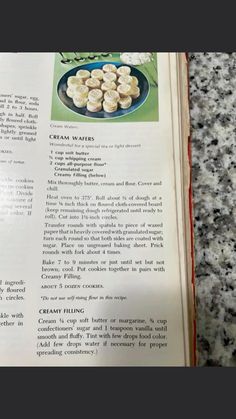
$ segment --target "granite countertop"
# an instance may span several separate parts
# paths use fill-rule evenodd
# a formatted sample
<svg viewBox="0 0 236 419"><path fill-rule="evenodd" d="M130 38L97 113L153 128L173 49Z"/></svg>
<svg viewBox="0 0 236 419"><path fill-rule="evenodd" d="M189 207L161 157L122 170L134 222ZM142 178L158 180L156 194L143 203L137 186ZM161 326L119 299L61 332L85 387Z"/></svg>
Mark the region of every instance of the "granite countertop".
<svg viewBox="0 0 236 419"><path fill-rule="evenodd" d="M236 53L189 53L190 67L190 105L192 132L192 173L195 223L194 229L195 237L196 303L197 307L197 334L198 366L236 366Z"/></svg>

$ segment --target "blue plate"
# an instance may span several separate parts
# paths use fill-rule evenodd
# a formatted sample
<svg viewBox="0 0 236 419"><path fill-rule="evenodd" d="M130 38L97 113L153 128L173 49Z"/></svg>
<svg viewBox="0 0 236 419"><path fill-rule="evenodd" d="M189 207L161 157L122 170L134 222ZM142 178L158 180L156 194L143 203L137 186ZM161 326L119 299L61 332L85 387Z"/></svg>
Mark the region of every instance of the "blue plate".
<svg viewBox="0 0 236 419"><path fill-rule="evenodd" d="M101 62L95 62L78 66L70 70L63 75L58 84L57 88L57 92L60 99L65 106L78 114L82 115L86 117L103 119L104 118L114 118L123 116L129 113L133 112L141 106L146 100L149 93L149 83L145 75L141 71L134 67L129 65L131 69L131 75L137 77L139 84L140 92L140 96L132 101L132 105L127 109L119 109L112 113L108 113L103 110L96 112L91 112L87 110L87 107L77 108L74 104L72 99L68 97L66 93L67 85L67 80L69 76L74 76L79 69L85 69L91 71L94 69L100 69L106 64L114 64L117 68L125 64L119 62L103 61Z"/></svg>

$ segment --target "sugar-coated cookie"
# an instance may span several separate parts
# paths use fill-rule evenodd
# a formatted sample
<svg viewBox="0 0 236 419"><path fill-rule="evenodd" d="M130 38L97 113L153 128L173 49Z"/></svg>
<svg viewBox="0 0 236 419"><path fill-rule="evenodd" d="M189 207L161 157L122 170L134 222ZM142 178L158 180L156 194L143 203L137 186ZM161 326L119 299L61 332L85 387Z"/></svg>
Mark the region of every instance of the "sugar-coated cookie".
<svg viewBox="0 0 236 419"><path fill-rule="evenodd" d="M113 72L106 72L108 73L104 73L103 78L104 82L115 82L117 78L116 74Z"/></svg>
<svg viewBox="0 0 236 419"><path fill-rule="evenodd" d="M76 77L83 81L84 82L88 79L90 78L90 72L87 70L80 69L82 70L78 70L76 74Z"/></svg>
<svg viewBox="0 0 236 419"><path fill-rule="evenodd" d="M127 66L121 66L117 69L117 73L119 76L126 75L130 75L131 71L131 68Z"/></svg>
<svg viewBox="0 0 236 419"><path fill-rule="evenodd" d="M89 92L89 88L85 85L80 85L74 88L74 96L80 97L81 98L85 98L87 97Z"/></svg>
<svg viewBox="0 0 236 419"><path fill-rule="evenodd" d="M100 102L92 102L88 101L87 104L87 109L91 112L99 112L102 108L102 103Z"/></svg>
<svg viewBox="0 0 236 419"><path fill-rule="evenodd" d="M140 88L137 86L132 86L130 96L134 99L138 98L140 95Z"/></svg>
<svg viewBox="0 0 236 419"><path fill-rule="evenodd" d="M139 82L137 78L138 77L132 76L131 75L132 79L131 85L133 85L138 86Z"/></svg>
<svg viewBox="0 0 236 419"><path fill-rule="evenodd" d="M88 97L89 101L95 103L100 102L102 100L103 96L103 92L99 89L93 89L89 92Z"/></svg>
<svg viewBox="0 0 236 419"><path fill-rule="evenodd" d="M118 79L118 83L121 84L131 84L132 82L132 77L129 75L122 75L124 76L120 76Z"/></svg>
<svg viewBox="0 0 236 419"><path fill-rule="evenodd" d="M86 98L82 98L77 96L73 98L73 102L76 107L81 108L85 107L87 104L88 99Z"/></svg>
<svg viewBox="0 0 236 419"><path fill-rule="evenodd" d="M94 78L90 78L86 80L85 84L88 88L93 89L101 88L100 87L100 83L99 79Z"/></svg>
<svg viewBox="0 0 236 419"><path fill-rule="evenodd" d="M102 79L103 81L103 77L104 73L101 69L94 69L93 71L92 69L91 76L93 78L95 78L101 81Z"/></svg>
<svg viewBox="0 0 236 419"><path fill-rule="evenodd" d="M66 91L66 93L68 97L73 98L74 94L74 89L73 89L70 87L68 87Z"/></svg>
<svg viewBox="0 0 236 419"><path fill-rule="evenodd" d="M123 97L119 99L118 103L119 103L120 108L124 109L128 109L131 105L132 104L132 100L131 96L126 96L128 97Z"/></svg>
<svg viewBox="0 0 236 419"><path fill-rule="evenodd" d="M118 107L117 102L113 103L112 104L105 101L103 103L103 108L105 112L111 113L116 111Z"/></svg>
<svg viewBox="0 0 236 419"><path fill-rule="evenodd" d="M75 76L70 76L69 78L68 76L67 82L67 86L71 88L72 90L75 87L80 85L83 84L83 80L82 80Z"/></svg>
<svg viewBox="0 0 236 419"><path fill-rule="evenodd" d="M106 64L103 66L103 70L106 74L108 72L112 72L116 73L117 71L117 67L113 64Z"/></svg>
<svg viewBox="0 0 236 419"><path fill-rule="evenodd" d="M126 97L131 95L131 90L132 90L130 85L126 84L120 84L117 88L117 92L119 93L120 97Z"/></svg>
<svg viewBox="0 0 236 419"><path fill-rule="evenodd" d="M109 90L104 93L104 100L108 103L112 103L110 104L116 103L119 99L120 98L119 93L115 90Z"/></svg>
<svg viewBox="0 0 236 419"><path fill-rule="evenodd" d="M112 90L116 90L117 87L115 82L103 82L101 86L101 90L105 92L105 91Z"/></svg>

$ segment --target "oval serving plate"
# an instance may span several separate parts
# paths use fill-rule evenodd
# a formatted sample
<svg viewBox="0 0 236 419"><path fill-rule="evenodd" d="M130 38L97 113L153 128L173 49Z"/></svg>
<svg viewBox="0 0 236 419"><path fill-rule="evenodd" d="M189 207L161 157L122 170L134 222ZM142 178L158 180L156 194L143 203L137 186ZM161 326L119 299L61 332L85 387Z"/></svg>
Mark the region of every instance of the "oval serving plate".
<svg viewBox="0 0 236 419"><path fill-rule="evenodd" d="M58 95L62 103L68 108L74 112L78 114L86 117L99 119L110 118L115 118L123 116L135 111L145 102L149 93L149 83L145 75L141 71L134 67L130 65L129 66L131 69L131 75L137 77L138 81L139 81L140 95L137 99L133 99L132 104L128 109L119 109L113 113L109 113L102 110L98 112L92 112L88 111L86 107L81 108L77 108L74 104L72 99L68 97L66 93L67 85L67 81L68 77L75 75L78 70L83 69L89 70L90 72L95 69L100 69L106 64L114 64L117 68L125 64L119 62L105 61L100 62L95 62L81 65L74 68L65 73L61 78L58 83L57 90Z"/></svg>

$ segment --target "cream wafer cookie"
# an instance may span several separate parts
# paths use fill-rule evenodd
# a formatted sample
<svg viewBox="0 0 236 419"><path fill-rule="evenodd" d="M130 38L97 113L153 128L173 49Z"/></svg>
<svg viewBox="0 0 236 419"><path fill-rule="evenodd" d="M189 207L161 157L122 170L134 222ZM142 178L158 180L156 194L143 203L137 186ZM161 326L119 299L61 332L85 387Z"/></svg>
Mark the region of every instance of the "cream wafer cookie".
<svg viewBox="0 0 236 419"><path fill-rule="evenodd" d="M124 76L120 76L118 79L118 83L121 84L131 84L132 82L132 77L129 75L122 75Z"/></svg>
<svg viewBox="0 0 236 419"><path fill-rule="evenodd" d="M117 73L119 76L126 75L130 75L131 71L131 68L127 66L121 66L117 69Z"/></svg>
<svg viewBox="0 0 236 419"><path fill-rule="evenodd" d="M103 84L102 82L101 89L101 90L105 92L105 91L112 90L116 90L117 87L115 82L104 82Z"/></svg>
<svg viewBox="0 0 236 419"><path fill-rule="evenodd" d="M101 88L100 87L100 81L98 79L94 78L90 78L86 80L85 84L88 88L93 89Z"/></svg>
<svg viewBox="0 0 236 419"><path fill-rule="evenodd" d="M88 99L86 98L82 98L77 96L73 98L73 102L76 107L81 108L86 106L87 104Z"/></svg>
<svg viewBox="0 0 236 419"><path fill-rule="evenodd" d="M106 72L108 73L104 73L103 78L104 82L113 82L111 81L115 82L117 78L116 74L113 72Z"/></svg>
<svg viewBox="0 0 236 419"><path fill-rule="evenodd" d="M101 81L102 79L103 81L103 77L104 73L101 69L94 69L93 71L92 69L91 76L93 78L95 78Z"/></svg>
<svg viewBox="0 0 236 419"><path fill-rule="evenodd" d="M118 102L116 101L118 101L120 97L118 92L115 90L108 90L108 91L104 93L104 100L108 103L113 104Z"/></svg>
<svg viewBox="0 0 236 419"><path fill-rule="evenodd" d="M102 108L102 103L100 102L92 102L88 101L87 104L87 109L91 112L99 112Z"/></svg>
<svg viewBox="0 0 236 419"><path fill-rule="evenodd" d="M90 102L96 103L101 101L103 97L103 92L99 89L93 89L89 92L88 97Z"/></svg>
<svg viewBox="0 0 236 419"><path fill-rule="evenodd" d="M140 95L140 88L137 86L132 86L130 96L134 99L138 98Z"/></svg>
<svg viewBox="0 0 236 419"><path fill-rule="evenodd" d="M89 88L85 85L80 85L74 88L74 96L82 98L86 98L87 97L89 92Z"/></svg>
<svg viewBox="0 0 236 419"><path fill-rule="evenodd" d="M74 90L69 87L68 87L66 91L67 96L71 98L73 98L74 94Z"/></svg>
<svg viewBox="0 0 236 419"><path fill-rule="evenodd" d="M77 77L84 82L88 79L90 78L90 72L87 70L80 69L82 70L78 70L76 74L76 78Z"/></svg>
<svg viewBox="0 0 236 419"><path fill-rule="evenodd" d="M138 86L139 82L137 78L138 77L132 76L131 75L132 79L131 85L134 85Z"/></svg>
<svg viewBox="0 0 236 419"><path fill-rule="evenodd" d="M113 64L105 64L102 69L104 69L102 70L106 73L108 72L112 72L116 73L117 71L117 67Z"/></svg>
<svg viewBox="0 0 236 419"><path fill-rule="evenodd" d="M117 88L117 92L119 93L120 97L126 97L131 95L131 90L132 92L131 86L127 84L120 84Z"/></svg>
<svg viewBox="0 0 236 419"><path fill-rule="evenodd" d="M75 76L70 76L69 78L68 76L67 82L67 86L71 88L72 90L75 86L76 87L80 85L83 84L83 80L82 80Z"/></svg>
<svg viewBox="0 0 236 419"><path fill-rule="evenodd" d="M118 103L119 103L120 108L124 109L128 109L131 105L132 104L132 100L131 96L126 96L128 97L123 97L119 99Z"/></svg>
<svg viewBox="0 0 236 419"><path fill-rule="evenodd" d="M113 103L109 103L105 101L103 103L103 108L105 112L111 113L116 111L118 107L117 102Z"/></svg>

